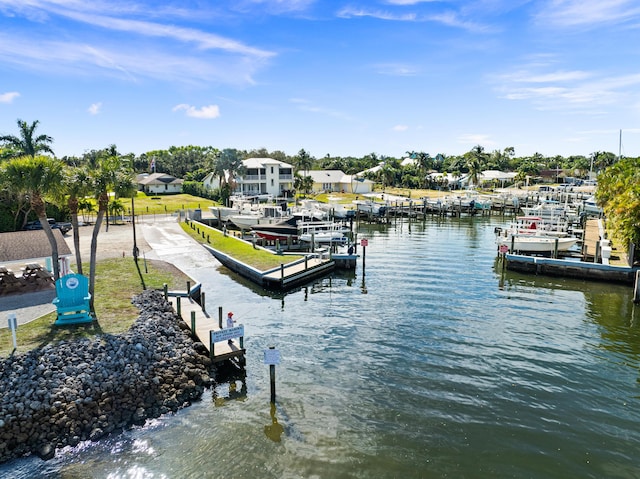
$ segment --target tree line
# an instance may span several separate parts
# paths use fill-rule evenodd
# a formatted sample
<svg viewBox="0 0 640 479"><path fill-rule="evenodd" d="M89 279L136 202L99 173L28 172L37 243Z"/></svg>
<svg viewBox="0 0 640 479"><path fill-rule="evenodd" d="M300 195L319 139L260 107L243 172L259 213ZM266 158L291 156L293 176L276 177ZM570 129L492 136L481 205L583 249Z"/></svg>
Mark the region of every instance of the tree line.
<svg viewBox="0 0 640 479"><path fill-rule="evenodd" d="M100 150L90 150L79 156L55 157L52 147L53 139L46 134L37 134L38 121L28 123L18 119L18 135L0 135L0 160L2 205L0 209L0 231L20 230L34 216L46 220L46 211L59 219L69 217L77 222L77 212L97 205L97 213L101 220L110 209L121 207L121 199L136 192L135 175L142 173L165 173L185 180L184 191L223 202L233 193L236 178L244 173L242 161L248 158L270 158L295 165L294 190L301 192L308 191L313 184L308 171L335 169L351 175L359 174L385 187L419 188L432 189L446 187L442 179L429 173L449 173L454 177L469 176L475 185L484 170L516 171L516 180L538 176L545 170L570 172L570 176L585 177L591 172L601 172L602 179L626 177L635 173L634 168L625 165L637 165L639 158L618 158L611 152L597 151L588 156L545 156L539 153L518 158L513 147L487 152L480 144L461 155L431 154L421 151L407 151L398 158L371 153L360 157L325 156L317 159L303 149L291 157L280 150L270 151L264 149L242 150L229 148L219 149L212 146L174 146L166 150L154 150L138 155L120 153L114 144ZM633 207L638 195L631 184L618 180L607 181L599 187L599 201L612 218L620 209L618 201ZM615 230L625 238L639 239L640 221L619 219ZM209 174L217 176L220 187L213 193L202 188L202 180ZM111 200L108 192L116 192Z"/></svg>

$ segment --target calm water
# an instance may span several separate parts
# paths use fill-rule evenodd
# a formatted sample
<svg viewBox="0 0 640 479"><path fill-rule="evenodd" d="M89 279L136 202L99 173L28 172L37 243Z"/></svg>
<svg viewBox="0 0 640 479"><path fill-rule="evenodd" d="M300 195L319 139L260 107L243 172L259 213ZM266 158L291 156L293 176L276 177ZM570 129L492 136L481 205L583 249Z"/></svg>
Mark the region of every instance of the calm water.
<svg viewBox="0 0 640 479"><path fill-rule="evenodd" d="M545 478L640 478L640 402L639 398L640 310L632 304L631 287L519 275L507 272L503 276L495 260L493 227L503 223L497 218L466 218L397 223L387 227L360 227L359 238L368 237L365 273L360 262L356 273L326 278L294 292L274 297L257 290L214 264L201 270L210 312L221 305L246 326L247 375L206 393L202 400L177 414L101 442L63 451L50 462L28 459L0 466L0 477L113 478L467 478L500 477ZM263 350L272 344L280 350L284 361L277 368L277 407L271 411L268 367L263 364Z"/></svg>

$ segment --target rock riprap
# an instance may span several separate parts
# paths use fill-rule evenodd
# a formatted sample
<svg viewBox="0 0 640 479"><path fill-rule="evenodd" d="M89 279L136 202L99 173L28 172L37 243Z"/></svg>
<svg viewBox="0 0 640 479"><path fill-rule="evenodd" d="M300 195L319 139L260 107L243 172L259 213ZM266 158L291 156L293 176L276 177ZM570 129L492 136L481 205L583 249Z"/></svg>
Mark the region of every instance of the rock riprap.
<svg viewBox="0 0 640 479"><path fill-rule="evenodd" d="M193 341L184 322L178 317L160 292L148 290L132 299L142 312L127 333L119 335L104 334L93 338L61 342L7 358L0 363L0 462L36 453L45 460L53 457L56 449L88 440L97 440L108 434L143 424L145 420L176 411L201 397L205 388L211 385L210 361L202 344Z"/></svg>

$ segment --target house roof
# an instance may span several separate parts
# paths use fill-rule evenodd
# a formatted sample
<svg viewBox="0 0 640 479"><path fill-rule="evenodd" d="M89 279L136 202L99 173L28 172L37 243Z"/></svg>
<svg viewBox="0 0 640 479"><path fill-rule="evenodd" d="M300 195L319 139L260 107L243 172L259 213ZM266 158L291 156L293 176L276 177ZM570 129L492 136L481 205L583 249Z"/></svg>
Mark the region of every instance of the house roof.
<svg viewBox="0 0 640 479"><path fill-rule="evenodd" d="M0 263L5 263L38 258L44 258L52 256L52 250L46 235L43 230L35 230L31 231L20 231L16 232L0 233ZM54 229L53 232L57 243L59 256L70 256L72 253L62 234L59 229Z"/></svg>
<svg viewBox="0 0 640 479"><path fill-rule="evenodd" d="M311 170L306 173L313 179L314 183L341 183L345 175L341 170Z"/></svg>
<svg viewBox="0 0 640 479"><path fill-rule="evenodd" d="M137 182L142 185L163 184L180 184L184 183L184 179L179 179L167 174L161 173L152 173L154 174L147 175L143 177L138 177Z"/></svg>
<svg viewBox="0 0 640 479"><path fill-rule="evenodd" d="M249 158L242 161L243 165L247 168L261 168L267 165L277 165L281 167L292 168L292 165L275 159L269 158Z"/></svg>

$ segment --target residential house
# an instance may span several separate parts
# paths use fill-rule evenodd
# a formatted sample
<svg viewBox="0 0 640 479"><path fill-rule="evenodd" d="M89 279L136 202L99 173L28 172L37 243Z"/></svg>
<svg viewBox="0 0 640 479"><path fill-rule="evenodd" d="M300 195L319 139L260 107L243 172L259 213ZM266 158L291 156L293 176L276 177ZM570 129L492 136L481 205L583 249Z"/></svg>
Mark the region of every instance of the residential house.
<svg viewBox="0 0 640 479"><path fill-rule="evenodd" d="M249 158L242 161L244 168L244 174L234 178L235 186L233 194L248 196L268 195L276 197L288 196L293 189L293 166L287 163L277 160L269 158ZM220 187L219 177L211 173L204 178L203 183L206 188L213 189Z"/></svg>
<svg viewBox="0 0 640 479"><path fill-rule="evenodd" d="M369 193L373 190L374 182L357 175L347 175L340 170L311 170L305 173L313 179L313 186L312 190L315 192L338 192L362 194Z"/></svg>
<svg viewBox="0 0 640 479"><path fill-rule="evenodd" d="M150 174L146 174L138 175L137 182L139 189L147 194L153 195L156 194L170 194L181 193L184 180L176 178L174 176L162 173L154 173Z"/></svg>

